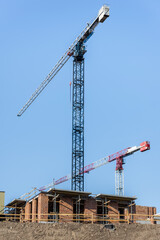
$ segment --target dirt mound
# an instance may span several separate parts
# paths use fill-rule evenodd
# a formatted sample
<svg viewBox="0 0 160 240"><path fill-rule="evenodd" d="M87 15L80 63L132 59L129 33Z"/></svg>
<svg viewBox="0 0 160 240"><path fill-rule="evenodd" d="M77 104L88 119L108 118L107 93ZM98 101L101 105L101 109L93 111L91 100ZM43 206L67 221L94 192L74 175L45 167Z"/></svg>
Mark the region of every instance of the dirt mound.
<svg viewBox="0 0 160 240"><path fill-rule="evenodd" d="M160 240L160 225L152 225L130 224L132 225L124 224L115 224L115 230L105 229L104 225L98 224L89 224L67 223L22 223L4 222L0 222L0 240L36 240L34 239L41 240L85 240L108 240L106 239L113 240Z"/></svg>

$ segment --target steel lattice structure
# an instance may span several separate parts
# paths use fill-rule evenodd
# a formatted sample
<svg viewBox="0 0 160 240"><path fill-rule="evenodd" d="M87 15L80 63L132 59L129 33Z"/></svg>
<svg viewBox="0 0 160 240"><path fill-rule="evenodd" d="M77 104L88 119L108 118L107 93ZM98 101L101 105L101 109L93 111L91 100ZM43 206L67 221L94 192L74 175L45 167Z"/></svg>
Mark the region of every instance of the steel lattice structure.
<svg viewBox="0 0 160 240"><path fill-rule="evenodd" d="M118 170L120 169L116 170L115 173L115 195L120 196L124 196L124 173L123 169Z"/></svg>
<svg viewBox="0 0 160 240"><path fill-rule="evenodd" d="M82 168L83 170L84 166L84 60L83 55L85 52L83 46L83 45L78 46L77 45L76 48L75 54L73 62L73 87L72 108L72 181L71 186L72 190L75 190L84 191L84 172L81 174L79 174Z"/></svg>

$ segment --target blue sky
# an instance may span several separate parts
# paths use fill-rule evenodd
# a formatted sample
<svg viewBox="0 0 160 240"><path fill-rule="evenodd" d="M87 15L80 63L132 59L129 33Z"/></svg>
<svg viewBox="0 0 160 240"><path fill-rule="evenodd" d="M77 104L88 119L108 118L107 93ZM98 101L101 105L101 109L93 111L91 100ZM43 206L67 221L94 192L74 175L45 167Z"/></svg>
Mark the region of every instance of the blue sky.
<svg viewBox="0 0 160 240"><path fill-rule="evenodd" d="M70 0L66 1L18 0L0 0L0 7L1 51L0 66L1 92L0 96L1 108L1 134L0 143L1 147L0 156L1 161L0 190L6 191L6 203L30 190L35 186L39 187L52 182L53 178L57 179L71 172L71 109L69 83L72 79L72 59L68 62L34 103L20 119L16 116L18 112L70 45L83 29L87 23L94 19L102 5L108 3L110 7L110 18L96 28L95 33L86 44L87 50L85 57L85 165L125 148L135 146L146 140L151 141L151 150L143 153L138 152L127 158L124 166L125 182L125 195L138 196L137 204L155 206L160 210L159 172L160 164L159 152L160 120L160 113L159 109L160 101L159 91L160 87L160 73L159 69L160 55L160 17L159 13L160 7L159 0L148 1L148 0L121 1L117 0L105 2L101 0L93 1L76 1ZM114 194L115 161L96 170L85 176L85 190L94 193ZM70 189L70 181L59 186L59 188Z"/></svg>

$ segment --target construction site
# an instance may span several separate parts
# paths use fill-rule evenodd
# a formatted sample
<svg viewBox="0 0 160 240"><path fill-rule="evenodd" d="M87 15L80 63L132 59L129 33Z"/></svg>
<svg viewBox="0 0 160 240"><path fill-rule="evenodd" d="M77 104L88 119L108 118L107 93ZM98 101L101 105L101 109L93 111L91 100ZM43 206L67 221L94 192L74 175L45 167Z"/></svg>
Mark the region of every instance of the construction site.
<svg viewBox="0 0 160 240"><path fill-rule="evenodd" d="M137 146L128 147L124 149L93 162L91 162L87 165L85 164L84 117L84 107L85 103L84 92L85 67L84 66L85 56L87 49L88 40L94 36L95 29L101 24L107 24L107 21L110 16L110 7L104 4L98 12L98 14L83 30L58 61L51 71L25 104L16 116L21 117L32 104L51 81L56 77L58 73L68 61L69 59L73 59L73 79L70 80L70 98L72 102L72 138L71 161L67 159L68 163L71 163L71 173L57 179L53 179L52 183L40 187L36 187L21 196L18 196L5 204L5 195L7 191L0 191L0 239L63 239L132 239L160 239L160 228L158 225L160 221L160 216L157 212L156 206L141 206L136 203L138 197L134 196L128 196L125 194L124 173L124 165L130 156L138 152L146 155L151 148L150 139L146 139ZM85 191L85 178L86 174L113 162L115 163L115 185L114 194L109 194L107 191L94 193ZM65 182L71 183L71 188L69 191L58 186ZM87 235L88 230L91 234Z"/></svg>

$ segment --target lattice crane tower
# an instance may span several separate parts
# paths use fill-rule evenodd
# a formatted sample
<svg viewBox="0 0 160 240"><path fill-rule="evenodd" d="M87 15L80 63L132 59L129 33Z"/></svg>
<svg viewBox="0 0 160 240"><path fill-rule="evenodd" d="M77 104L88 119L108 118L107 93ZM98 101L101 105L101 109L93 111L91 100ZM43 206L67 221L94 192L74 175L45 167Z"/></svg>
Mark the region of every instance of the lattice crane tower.
<svg viewBox="0 0 160 240"><path fill-rule="evenodd" d="M86 51L85 44L92 35L93 35L95 27L101 22L102 24L109 16L109 7L105 5L99 10L98 15L95 20L86 26L86 27L76 39L65 53L60 59L45 79L36 90L28 101L19 112L16 116L21 116L26 110L33 102L48 84L55 76L64 65L68 61L71 56L73 56L73 88L72 95L73 93L72 100L72 169L71 186L72 190L84 191L84 173L80 174L79 173L84 166L84 55Z"/></svg>

